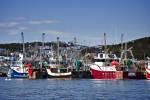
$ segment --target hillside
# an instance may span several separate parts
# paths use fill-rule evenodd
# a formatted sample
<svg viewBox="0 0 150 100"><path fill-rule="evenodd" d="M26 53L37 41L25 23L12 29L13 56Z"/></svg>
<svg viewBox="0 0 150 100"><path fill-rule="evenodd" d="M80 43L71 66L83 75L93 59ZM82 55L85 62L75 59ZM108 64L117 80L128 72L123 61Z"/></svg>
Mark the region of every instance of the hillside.
<svg viewBox="0 0 150 100"><path fill-rule="evenodd" d="M142 38L130 41L127 44L127 48L133 47L132 49L133 55L134 53L135 58L139 59L143 59L149 56L150 58L150 37L144 37L146 38ZM18 51L22 51L22 44L20 43L11 43L9 44L0 44L0 48L8 50L10 52ZM117 54L119 56L120 56L121 46L121 44L117 44L115 45L109 45L107 46L108 50L109 51L110 51ZM89 47L87 48L82 50L81 53L84 54L86 53L84 52L88 52L90 53L95 52L93 53L101 51L100 50L99 48L95 47ZM37 46L41 46L43 44L40 42L32 42L30 43L29 42L25 43L26 49L30 48L28 47L35 47L37 44ZM56 46L56 42L48 42L44 44L48 46L49 46L53 45L55 49L57 45ZM61 41L60 44L61 47L66 47L69 45L66 43ZM101 46L103 50L104 47L105 46Z"/></svg>
<svg viewBox="0 0 150 100"><path fill-rule="evenodd" d="M146 38L142 38L134 40L127 42L127 47L128 49L131 47L133 48L131 49L135 58L139 60L142 60L147 58L145 57L150 57L150 37L144 37ZM110 52L117 54L118 57L120 57L121 51L121 44L117 44L113 45L107 45L107 49L109 53ZM85 53L94 53L102 51L104 51L104 47L102 44L101 46L100 45L98 49L98 47L92 47L84 49L83 49L81 53L82 53L83 56ZM128 55L129 59L131 56L129 53ZM122 44L125 46L125 43ZM100 46L101 48L100 50Z"/></svg>
<svg viewBox="0 0 150 100"><path fill-rule="evenodd" d="M134 58L140 59L144 59L149 56L150 58L150 37L144 37L146 38L135 39L137 40L129 41L127 44L127 48L133 47L132 49L133 55L136 57ZM108 46L111 52L112 51L118 53L120 52L121 44L116 44L118 45L112 45Z"/></svg>
<svg viewBox="0 0 150 100"><path fill-rule="evenodd" d="M8 55L12 52L22 52L23 46L21 43L10 43L8 44L0 44L0 50L1 48L0 55ZM32 48L37 48L38 46L42 46L42 43L40 42L30 42L32 43L26 42L25 45L25 49L27 50L31 49L35 50ZM56 42L46 42L45 45L47 46L51 46L52 44L53 48L54 50L55 48L56 50L57 46ZM60 47L66 47L69 46L65 43L61 41L59 43Z"/></svg>

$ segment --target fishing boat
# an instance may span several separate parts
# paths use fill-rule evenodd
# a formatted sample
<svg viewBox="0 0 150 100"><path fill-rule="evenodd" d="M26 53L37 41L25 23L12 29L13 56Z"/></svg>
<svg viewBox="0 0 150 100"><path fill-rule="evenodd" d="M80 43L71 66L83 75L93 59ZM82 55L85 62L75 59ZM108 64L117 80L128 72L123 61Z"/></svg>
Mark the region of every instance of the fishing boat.
<svg viewBox="0 0 150 100"><path fill-rule="evenodd" d="M21 34L21 35L23 47L23 53L20 53L16 55L18 56L14 55L15 57L16 58L12 60L10 66L10 68L7 74L8 78L28 78L28 73L29 67L26 67L24 63L23 62L25 61L22 61L26 58L24 58L26 53L25 52L24 36L23 32L22 31Z"/></svg>
<svg viewBox="0 0 150 100"><path fill-rule="evenodd" d="M23 55L21 54L19 54L19 56L18 60L14 61L13 60L10 66L10 68L7 75L9 78L28 78L28 69L25 65L24 63L23 65Z"/></svg>
<svg viewBox="0 0 150 100"><path fill-rule="evenodd" d="M116 68L119 63L118 64L119 58L117 58L115 54L99 53L98 54L95 58L94 56L94 62L90 67L91 74L94 79L116 79L116 76L117 68Z"/></svg>
<svg viewBox="0 0 150 100"><path fill-rule="evenodd" d="M61 56L59 56L59 61L56 57L55 59L54 53L52 50L49 56L49 61L47 65L48 66L46 70L47 70L48 77L50 78L54 77L52 78L64 78L71 77L72 73L71 70L71 66L70 66L65 62L62 60Z"/></svg>
<svg viewBox="0 0 150 100"><path fill-rule="evenodd" d="M71 69L71 68L68 63L64 60L63 59L61 55L62 54L58 54L60 53L59 46L59 37L57 37L57 48L56 57L54 53L55 53L53 49L50 50L49 55L49 59L48 68L46 69L47 71L48 77L50 78L54 77L52 78L70 78L72 74Z"/></svg>
<svg viewBox="0 0 150 100"><path fill-rule="evenodd" d="M71 69L71 68L66 66L62 64L58 64L53 62L53 64L49 64L49 67L45 70L47 70L48 77L51 78L67 78L71 77L72 74Z"/></svg>

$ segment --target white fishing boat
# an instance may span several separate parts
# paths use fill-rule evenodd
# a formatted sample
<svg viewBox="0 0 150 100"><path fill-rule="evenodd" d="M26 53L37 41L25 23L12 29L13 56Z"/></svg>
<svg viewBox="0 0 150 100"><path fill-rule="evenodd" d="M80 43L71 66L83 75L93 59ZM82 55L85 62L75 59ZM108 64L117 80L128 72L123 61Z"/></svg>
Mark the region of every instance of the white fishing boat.
<svg viewBox="0 0 150 100"><path fill-rule="evenodd" d="M63 62L62 57L63 56L59 55L59 38L57 38L57 46L58 46L57 50L57 54L56 58L54 55L54 51L52 50L50 51L48 67L46 70L47 70L48 77L53 78L51 77L56 78L66 78L71 77L72 73L71 71L71 67L65 62Z"/></svg>
<svg viewBox="0 0 150 100"><path fill-rule="evenodd" d="M48 77L53 78L51 77L56 78L64 78L71 77L72 73L71 70L71 68L63 66L65 65L57 64L53 64L52 66L52 63L49 67L48 69L47 67L47 71Z"/></svg>

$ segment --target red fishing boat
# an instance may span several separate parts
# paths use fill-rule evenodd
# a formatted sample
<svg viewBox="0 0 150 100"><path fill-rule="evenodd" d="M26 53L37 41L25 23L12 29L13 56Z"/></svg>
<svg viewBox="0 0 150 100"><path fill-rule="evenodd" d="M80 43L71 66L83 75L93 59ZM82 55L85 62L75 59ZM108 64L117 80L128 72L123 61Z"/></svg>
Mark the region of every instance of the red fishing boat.
<svg viewBox="0 0 150 100"><path fill-rule="evenodd" d="M119 65L119 58L117 58L115 54L97 53L99 54L95 57L94 58L94 62L90 67L91 74L94 79L116 79L117 77L116 72L117 74L117 65Z"/></svg>

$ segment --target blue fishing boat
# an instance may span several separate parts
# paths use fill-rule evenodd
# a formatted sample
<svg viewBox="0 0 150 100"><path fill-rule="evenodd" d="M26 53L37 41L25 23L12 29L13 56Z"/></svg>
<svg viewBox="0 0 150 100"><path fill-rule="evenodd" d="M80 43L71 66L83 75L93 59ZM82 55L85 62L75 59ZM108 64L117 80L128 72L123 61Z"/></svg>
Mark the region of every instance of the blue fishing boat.
<svg viewBox="0 0 150 100"><path fill-rule="evenodd" d="M10 68L7 75L9 78L28 78L28 69L25 65L24 63L23 65L23 55L21 54L19 54L19 59L15 61L12 61L11 66L10 64Z"/></svg>

